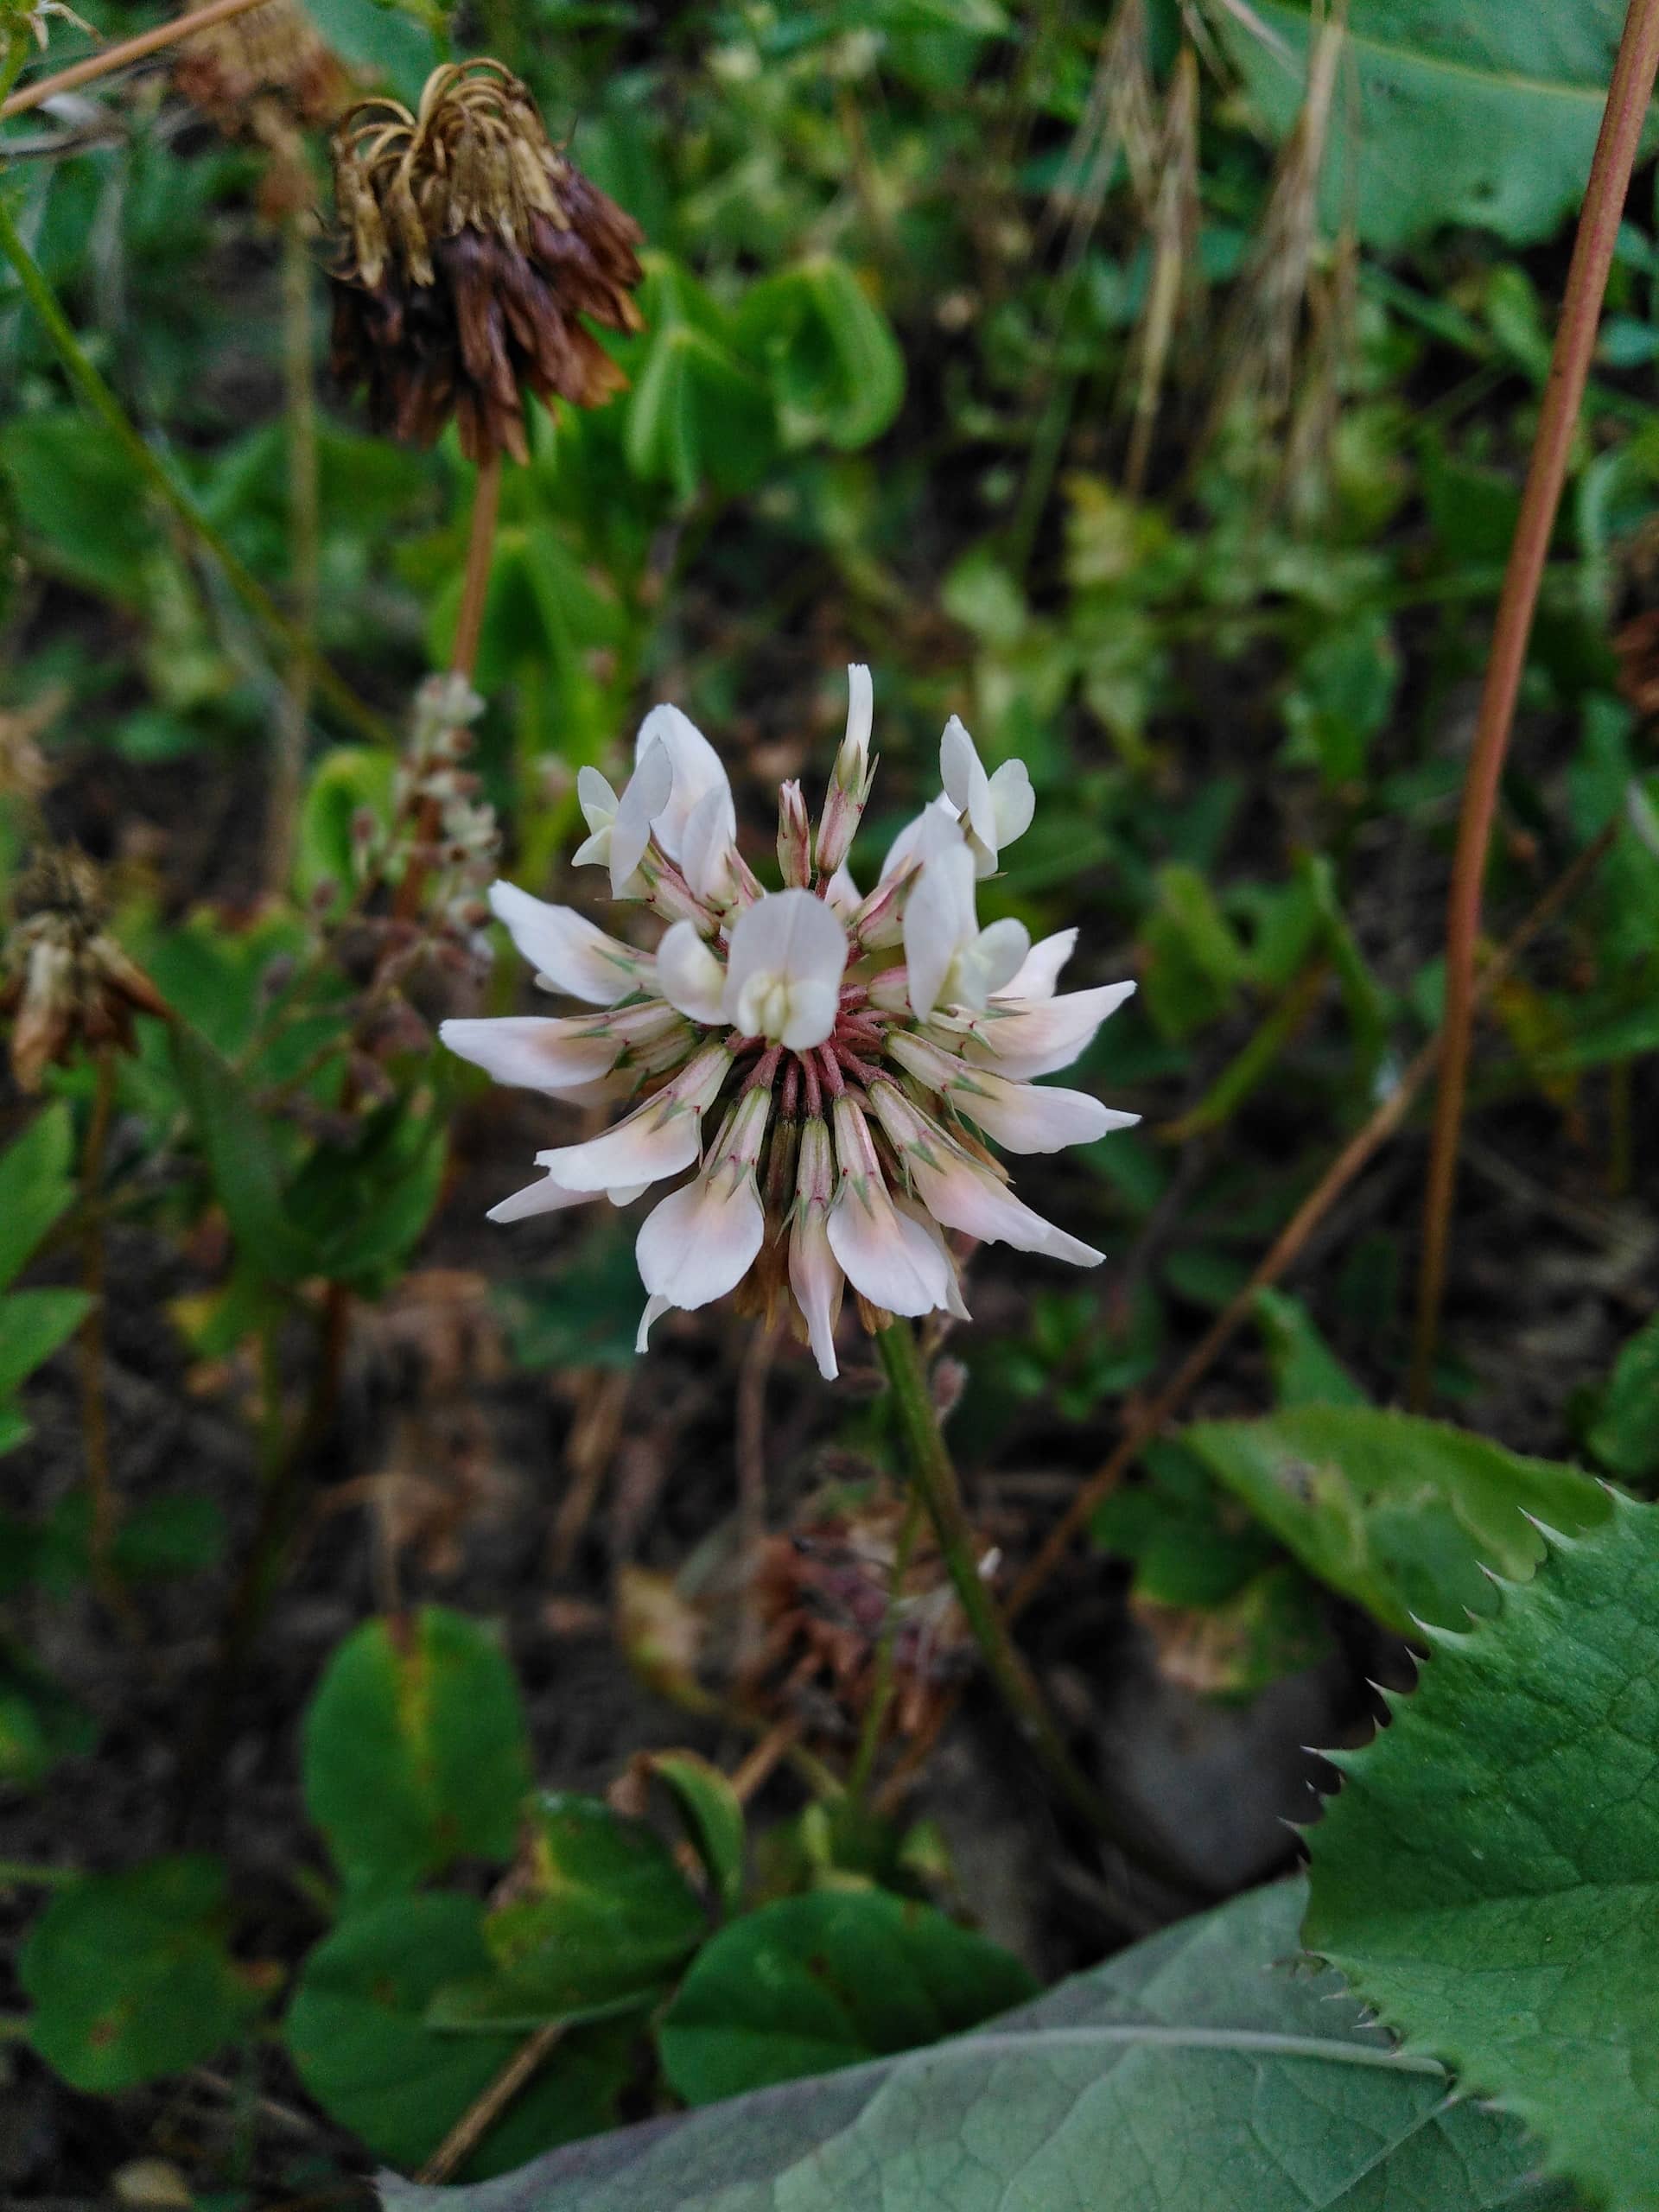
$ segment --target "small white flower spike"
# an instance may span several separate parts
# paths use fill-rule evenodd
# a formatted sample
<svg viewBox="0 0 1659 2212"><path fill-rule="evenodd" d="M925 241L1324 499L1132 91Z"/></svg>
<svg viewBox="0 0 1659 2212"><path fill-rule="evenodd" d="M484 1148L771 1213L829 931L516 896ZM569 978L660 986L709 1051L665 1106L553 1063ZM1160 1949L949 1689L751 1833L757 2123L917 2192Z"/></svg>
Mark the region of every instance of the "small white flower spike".
<svg viewBox="0 0 1659 2212"><path fill-rule="evenodd" d="M778 854L785 888L766 893L737 852L732 790L715 751L678 709L657 707L640 726L633 773L620 796L596 769L582 770L577 790L589 833L576 857L607 867L615 894L643 900L666 925L653 955L606 934L581 915L498 882L490 902L543 985L585 1005L571 1015L446 1021L443 1041L497 1079L583 1105L633 1097L632 1109L595 1137L540 1153L541 1179L495 1206L491 1218L508 1223L603 1198L620 1207L664 1179L690 1177L658 1202L639 1232L637 1258L647 1297L638 1342L671 1307L696 1308L737 1290L760 1307L787 1299L822 1374L837 1375L836 1328L849 1282L868 1327L890 1314L967 1313L946 1230L1089 1267L1103 1255L1015 1198L983 1140L1015 1153L1052 1152L1133 1123L1087 1093L1033 1082L1074 1059L1134 988L1127 982L1060 994L1058 979L1077 940L1068 929L1033 944L1018 920L977 924L976 886L1032 819L1030 779L1016 761L988 776L966 732L953 717L940 748L944 792L895 839L874 891L861 899L845 860L871 786L872 697L868 669L849 669L848 721L816 829L794 784L780 793ZM719 1135L704 1154L704 1120L718 1108Z"/></svg>

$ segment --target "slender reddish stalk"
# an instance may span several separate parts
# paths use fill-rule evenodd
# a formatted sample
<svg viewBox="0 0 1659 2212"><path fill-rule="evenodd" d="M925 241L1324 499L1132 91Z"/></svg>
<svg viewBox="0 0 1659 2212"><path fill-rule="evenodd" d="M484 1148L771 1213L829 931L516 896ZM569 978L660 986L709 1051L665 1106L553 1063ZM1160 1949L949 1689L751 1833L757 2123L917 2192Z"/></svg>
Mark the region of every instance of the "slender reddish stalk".
<svg viewBox="0 0 1659 2212"><path fill-rule="evenodd" d="M21 88L0 104L0 119L30 110L56 95L75 88L194 34L246 11L260 0L211 0L211 3L137 35Z"/></svg>
<svg viewBox="0 0 1659 2212"><path fill-rule="evenodd" d="M1495 808L1540 587L1590 367L1618 227L1659 65L1659 0L1630 0L1585 197L1542 406L1499 604L1464 792L1447 910L1446 1014L1426 1198L1410 1402L1421 1408L1429 1395L1442 1301L1475 1002L1475 963L1485 863Z"/></svg>

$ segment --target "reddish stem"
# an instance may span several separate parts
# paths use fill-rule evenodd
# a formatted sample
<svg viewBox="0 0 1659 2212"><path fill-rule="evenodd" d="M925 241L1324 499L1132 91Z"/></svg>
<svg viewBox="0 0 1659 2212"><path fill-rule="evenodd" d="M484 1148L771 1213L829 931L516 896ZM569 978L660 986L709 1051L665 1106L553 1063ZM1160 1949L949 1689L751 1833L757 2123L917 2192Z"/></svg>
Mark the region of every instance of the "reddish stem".
<svg viewBox="0 0 1659 2212"><path fill-rule="evenodd" d="M1475 1003L1475 969L1484 876L1493 817L1539 591L1595 345L1601 308L1625 198L1659 65L1659 0L1630 0L1582 207L1549 373L1499 604L1464 794L1447 912L1446 1013L1426 1198L1410 1402L1420 1408L1429 1395L1442 1302Z"/></svg>
<svg viewBox="0 0 1659 2212"><path fill-rule="evenodd" d="M843 1077L830 1048L825 1046L817 1047L815 1058L825 1087L832 1099L838 1099L844 1095L846 1087Z"/></svg>

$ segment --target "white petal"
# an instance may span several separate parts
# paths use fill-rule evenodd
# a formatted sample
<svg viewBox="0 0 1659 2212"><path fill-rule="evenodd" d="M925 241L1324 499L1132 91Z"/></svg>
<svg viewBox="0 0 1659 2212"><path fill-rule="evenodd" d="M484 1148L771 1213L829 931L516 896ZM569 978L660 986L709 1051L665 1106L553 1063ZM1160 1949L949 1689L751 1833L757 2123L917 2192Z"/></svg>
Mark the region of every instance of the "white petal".
<svg viewBox="0 0 1659 2212"><path fill-rule="evenodd" d="M661 1098L652 1100L610 1129L583 1143L545 1151L537 1157L567 1188L597 1193L618 1185L648 1185L684 1170L697 1160L701 1147L701 1117L688 1109L665 1112Z"/></svg>
<svg viewBox="0 0 1659 2212"><path fill-rule="evenodd" d="M1004 1242L1016 1248L1089 1267L1099 1264L1105 1255L1041 1218L994 1176L961 1154L940 1168L912 1155L906 1161L918 1194L928 1209L942 1224L986 1242Z"/></svg>
<svg viewBox="0 0 1659 2212"><path fill-rule="evenodd" d="M830 1248L823 1209L810 1205L798 1213L790 1233L789 1272L792 1291L807 1325L809 1343L821 1373L826 1379L835 1379L838 1373L834 1333L841 1306L844 1278Z"/></svg>
<svg viewBox="0 0 1659 2212"><path fill-rule="evenodd" d="M618 797L608 780L595 766L585 765L579 769L576 782L577 798L589 830L596 832L610 825L614 820L618 809Z"/></svg>
<svg viewBox="0 0 1659 2212"><path fill-rule="evenodd" d="M856 1180L846 1178L828 1217L827 1234L831 1250L854 1287L874 1304L896 1314L917 1317L948 1305L951 1287L943 1254L918 1224L898 1211L883 1185L874 1179Z"/></svg>
<svg viewBox="0 0 1659 2212"><path fill-rule="evenodd" d="M663 1313L670 1309L671 1301L665 1298L654 1295L649 1298L642 1313L636 1337L635 1351L639 1354L644 1354L648 1348L648 1338L650 1328Z"/></svg>
<svg viewBox="0 0 1659 2212"><path fill-rule="evenodd" d="M509 1017L496 1019L450 1019L440 1024L439 1036L449 1050L481 1068L499 1084L557 1092L601 1079L609 1073L620 1051L620 1040L602 1032L595 1035L593 1018Z"/></svg>
<svg viewBox="0 0 1659 2212"><path fill-rule="evenodd" d="M953 989L955 1002L983 1010L995 990L1018 970L1030 946L1029 934L1022 922L1007 917L981 931L959 952Z"/></svg>
<svg viewBox="0 0 1659 2212"><path fill-rule="evenodd" d="M1028 829L1034 816L1035 797L1025 763L1016 759L1003 763L989 778L988 788L996 848L999 851L1017 840Z"/></svg>
<svg viewBox="0 0 1659 2212"><path fill-rule="evenodd" d="M721 1001L726 970L690 921L682 920L671 925L657 948L657 985L669 1003L697 1022L712 1025L721 1020Z"/></svg>
<svg viewBox="0 0 1659 2212"><path fill-rule="evenodd" d="M846 863L842 862L826 886L823 893L824 903L844 921L849 920L861 902L861 896Z"/></svg>
<svg viewBox="0 0 1659 2212"><path fill-rule="evenodd" d="M573 865L602 864L608 868L613 840L612 824L607 823L592 832L575 849L572 856Z"/></svg>
<svg viewBox="0 0 1659 2212"><path fill-rule="evenodd" d="M735 836L735 813L728 786L708 789L687 817L681 836L681 869L694 894L702 899L723 899L729 892L729 859Z"/></svg>
<svg viewBox="0 0 1659 2212"><path fill-rule="evenodd" d="M671 858L679 861L685 823L698 804L710 791L722 791L730 798L729 783L717 753L678 707L660 704L645 715L636 741L636 757L642 761L654 741L661 740L671 766L671 791L652 820L658 840Z"/></svg>
<svg viewBox="0 0 1659 2212"><path fill-rule="evenodd" d="M597 1192L570 1190L550 1174L544 1175L539 1181L515 1193L489 1210L487 1219L505 1224L593 1201Z"/></svg>
<svg viewBox="0 0 1659 2212"><path fill-rule="evenodd" d="M873 722L873 686L871 672L867 664L850 664L848 668L849 702L845 732L840 757L851 770L855 765L861 778L866 763Z"/></svg>
<svg viewBox="0 0 1659 2212"><path fill-rule="evenodd" d="M499 880L489 888L492 910L508 930L517 949L553 987L594 1005L612 1005L636 988L651 965L647 957L610 938L571 909L542 901L507 881Z"/></svg>
<svg viewBox="0 0 1659 2212"><path fill-rule="evenodd" d="M1052 996L1057 987L1059 972L1074 950L1079 933L1076 927L1052 934L1033 947L1019 970L995 995L1012 1001L1020 999L1046 999Z"/></svg>
<svg viewBox="0 0 1659 2212"><path fill-rule="evenodd" d="M706 1179L702 1176L662 1200L646 1218L637 1239L636 1255L642 1281L650 1294L683 1309L696 1309L732 1291L746 1274L759 1253L765 1234L765 1213L751 1178L745 1177L729 1190L719 1191Z"/></svg>
<svg viewBox="0 0 1659 2212"><path fill-rule="evenodd" d="M626 896L650 842L653 824L671 803L674 770L668 747L660 739L655 738L638 749L636 769L616 806L608 853L613 896Z"/></svg>
<svg viewBox="0 0 1659 2212"><path fill-rule="evenodd" d="M807 1050L828 1039L834 1027L849 944L844 925L824 903L803 888L790 888L765 895L744 910L732 930L723 1005L724 1014L748 1033L771 1034L796 1051Z"/></svg>
<svg viewBox="0 0 1659 2212"><path fill-rule="evenodd" d="M1052 1153L1075 1144L1092 1141L1113 1129L1134 1126L1141 1116L1108 1109L1089 1093L1066 1089L1048 1089L1008 1080L987 1071L977 1085L970 1082L952 1094L958 1109L1001 1147L1022 1154Z"/></svg>
<svg viewBox="0 0 1659 2212"><path fill-rule="evenodd" d="M959 842L928 859L910 893L904 912L904 942L911 1006L918 1017L926 1018L937 1003L960 947L973 931L974 864L967 847Z"/></svg>
<svg viewBox="0 0 1659 2212"><path fill-rule="evenodd" d="M989 783L972 739L959 718L953 715L947 722L941 740L940 772L944 791L960 815L967 818L975 829L982 830L992 827Z"/></svg>
<svg viewBox="0 0 1659 2212"><path fill-rule="evenodd" d="M878 880L886 883L912 855L924 860L962 838L955 809L948 795L941 795L897 834L885 857Z"/></svg>
<svg viewBox="0 0 1659 2212"><path fill-rule="evenodd" d="M916 1223L937 1246L945 1268L950 1289L944 1307L954 1318L965 1322L972 1318L962 1296L959 1275L954 1255L950 1252L939 1225L915 1202L900 1196L894 1200L901 1213Z"/></svg>
<svg viewBox="0 0 1659 2212"><path fill-rule="evenodd" d="M1136 985L1130 981L1026 1003L1021 1010L1000 1011L1013 1003L1005 998L977 1024L966 1050L972 1058L1015 1078L1028 1079L1066 1067L1087 1048L1103 1021L1131 996Z"/></svg>

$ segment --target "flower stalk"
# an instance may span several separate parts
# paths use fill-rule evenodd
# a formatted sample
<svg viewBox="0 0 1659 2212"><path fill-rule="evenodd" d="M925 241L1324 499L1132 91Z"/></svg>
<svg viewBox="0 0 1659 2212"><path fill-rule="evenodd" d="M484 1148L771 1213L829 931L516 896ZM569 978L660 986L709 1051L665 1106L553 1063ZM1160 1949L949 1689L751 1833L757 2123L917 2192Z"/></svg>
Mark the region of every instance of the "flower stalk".
<svg viewBox="0 0 1659 2212"><path fill-rule="evenodd" d="M1465 787L1448 901L1445 1020L1426 1198L1409 1403L1420 1410L1430 1395L1445 1281L1476 999L1476 967L1484 874L1495 810L1541 585L1594 352L1604 299L1633 168L1639 152L1659 65L1659 0L1630 0L1586 193L1535 438L1499 602Z"/></svg>
<svg viewBox="0 0 1659 2212"><path fill-rule="evenodd" d="M59 95L77 88L190 35L219 24L261 3L261 0L209 0L209 4L156 26L29 84L0 102L0 120L33 109Z"/></svg>

